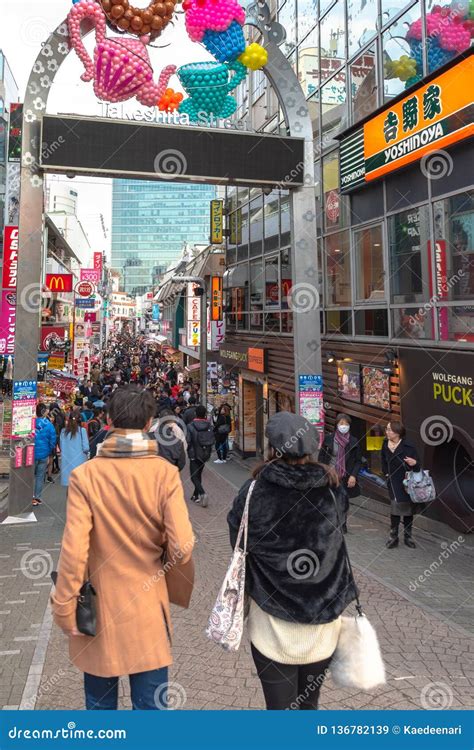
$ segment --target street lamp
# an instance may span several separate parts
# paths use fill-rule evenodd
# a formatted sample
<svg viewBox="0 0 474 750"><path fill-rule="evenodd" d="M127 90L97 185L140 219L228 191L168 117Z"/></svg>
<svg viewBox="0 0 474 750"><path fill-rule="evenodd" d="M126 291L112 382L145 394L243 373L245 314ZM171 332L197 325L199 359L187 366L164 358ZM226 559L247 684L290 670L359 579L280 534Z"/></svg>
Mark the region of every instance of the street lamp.
<svg viewBox="0 0 474 750"><path fill-rule="evenodd" d="M201 298L200 329L200 379L201 403L207 408L207 286L204 278L196 276L175 276L171 278L171 283L194 283L198 285Z"/></svg>

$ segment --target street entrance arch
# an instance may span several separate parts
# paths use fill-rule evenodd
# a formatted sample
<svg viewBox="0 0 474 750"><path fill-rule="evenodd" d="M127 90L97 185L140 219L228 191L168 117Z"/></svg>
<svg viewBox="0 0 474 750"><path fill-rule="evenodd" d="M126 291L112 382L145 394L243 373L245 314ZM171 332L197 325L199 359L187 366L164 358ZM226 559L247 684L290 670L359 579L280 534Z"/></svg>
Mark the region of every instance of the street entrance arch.
<svg viewBox="0 0 474 750"><path fill-rule="evenodd" d="M93 156L97 150L92 139L86 137L86 133L105 132L116 134L125 127L133 128L134 138L147 140L149 170L139 172L143 179L170 179L170 170L156 168L155 159L150 162L150 149L158 155L167 149L181 151L193 166L191 172L201 171L209 174L189 174L187 168L178 175L181 180L237 184L244 183L290 188L293 289L303 292L318 281L314 184L314 162L312 125L304 93L290 64L278 46L285 40L285 29L273 20L265 0L259 0L247 9L247 24L258 28L269 59L263 70L276 94L286 122L288 137L260 134L256 135L206 129L204 139L199 128L171 128L143 123L112 123L108 120L73 117L53 117L46 114L48 98L56 74L71 49L66 21L59 25L42 47L30 75L24 102L23 119L16 329L14 381L37 380L38 323L41 294L41 269L43 214L43 178L46 171L65 171L72 176L83 172L105 176L128 176L136 174L133 166L134 152L128 148L129 169L118 159L99 170ZM295 391L298 387L300 374L321 374L319 307L306 305L294 318ZM35 467L16 468L12 457L8 500L0 506L0 522L8 516L16 517L30 509ZM84 139L80 148L74 143L76 129L84 133ZM81 32L84 37L93 27L86 21ZM229 166L227 176L220 173L227 160ZM207 143L219 148L217 159ZM236 163L234 149L241 155L241 163ZM75 163L66 165L68 155ZM185 148L184 152L174 144L179 143Z"/></svg>

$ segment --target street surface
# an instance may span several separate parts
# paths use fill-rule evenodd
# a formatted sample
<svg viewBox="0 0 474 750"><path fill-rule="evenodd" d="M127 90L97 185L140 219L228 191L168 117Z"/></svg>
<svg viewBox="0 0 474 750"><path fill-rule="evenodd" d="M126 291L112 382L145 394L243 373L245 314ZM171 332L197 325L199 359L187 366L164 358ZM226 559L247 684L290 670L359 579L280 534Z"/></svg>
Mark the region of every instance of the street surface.
<svg viewBox="0 0 474 750"><path fill-rule="evenodd" d="M347 538L364 608L378 634L387 669L387 685L370 693L336 689L328 679L321 692L321 709L408 709L469 708L474 703L474 684L472 625L472 543L457 534L447 528L444 542L425 532L414 533L418 548L412 551L401 544L397 550L386 550L387 523L357 509L350 517ZM0 707L15 709L83 709L82 675L69 663L66 637L52 624L48 603L51 585L49 574L57 565L66 505L65 490L55 484L45 486L43 506L36 509L38 523L0 528ZM203 631L230 558L226 516L237 488L246 480L251 465L234 458L225 465L206 464L203 481L211 500L207 509L188 503L195 534L196 586L190 610L174 610L174 665L170 672L170 706L179 709L257 709L265 707L246 638L238 654L227 654L206 639ZM120 707L129 709L128 684L122 679ZM183 477L187 499L192 494L187 468Z"/></svg>

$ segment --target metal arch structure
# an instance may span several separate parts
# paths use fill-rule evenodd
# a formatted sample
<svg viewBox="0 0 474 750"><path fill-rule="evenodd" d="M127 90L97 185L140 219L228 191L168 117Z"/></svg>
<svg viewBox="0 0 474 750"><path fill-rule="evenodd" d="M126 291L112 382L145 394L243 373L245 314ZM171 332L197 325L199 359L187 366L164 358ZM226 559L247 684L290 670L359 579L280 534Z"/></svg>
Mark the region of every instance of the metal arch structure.
<svg viewBox="0 0 474 750"><path fill-rule="evenodd" d="M293 304L295 367L295 392L298 393L299 373L321 374L320 325L317 285L318 281L312 125L304 93L292 68L279 47L286 37L282 25L272 21L270 11L265 0L259 0L248 8L248 17L246 23L259 29L268 53L268 62L264 70L279 100L290 136L304 138L304 163L300 165L304 178L303 186L290 190L290 213L291 219ZM57 73L70 51L67 21L63 21L52 33L42 47L33 66L26 89L23 112L22 151L19 224L19 243L14 374L14 381L37 379L38 326L41 306L41 265L44 221L43 174L40 166L42 117L46 112L49 93ZM34 479L34 467L15 468L12 456L8 499L0 502L0 523L7 517L18 517L30 510ZM93 29L86 21L83 25L83 37ZM300 307L297 303L298 299L304 300Z"/></svg>

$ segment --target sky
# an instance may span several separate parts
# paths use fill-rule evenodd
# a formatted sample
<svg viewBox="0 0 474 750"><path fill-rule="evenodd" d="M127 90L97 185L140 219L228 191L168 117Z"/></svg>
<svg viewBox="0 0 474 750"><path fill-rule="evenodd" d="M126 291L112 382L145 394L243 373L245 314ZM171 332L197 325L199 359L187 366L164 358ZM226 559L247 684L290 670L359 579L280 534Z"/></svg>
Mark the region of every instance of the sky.
<svg viewBox="0 0 474 750"><path fill-rule="evenodd" d="M2 8L2 22L0 26L0 47L5 53L20 91L20 100L22 100L30 72L42 44L53 30L64 21L72 5L71 0L0 0ZM112 194L111 181L88 177L77 177L72 180L62 178L75 187L79 193L78 214L94 250L110 252L111 202ZM72 50L55 77L48 101L47 113L80 114L97 117L103 114L102 106L93 93L92 83L83 83L80 78L84 68ZM209 59L208 53L199 45L192 43L186 35L183 16L177 17L174 27L169 26L153 44L160 47L149 50L156 80L161 69L168 64L181 64ZM84 43L91 54L94 46L94 36L90 33ZM170 86L178 90L180 86L175 76L170 82ZM136 5L145 8L149 0L136 0ZM133 99L128 107L135 110L139 104ZM100 214L108 231L105 239Z"/></svg>

